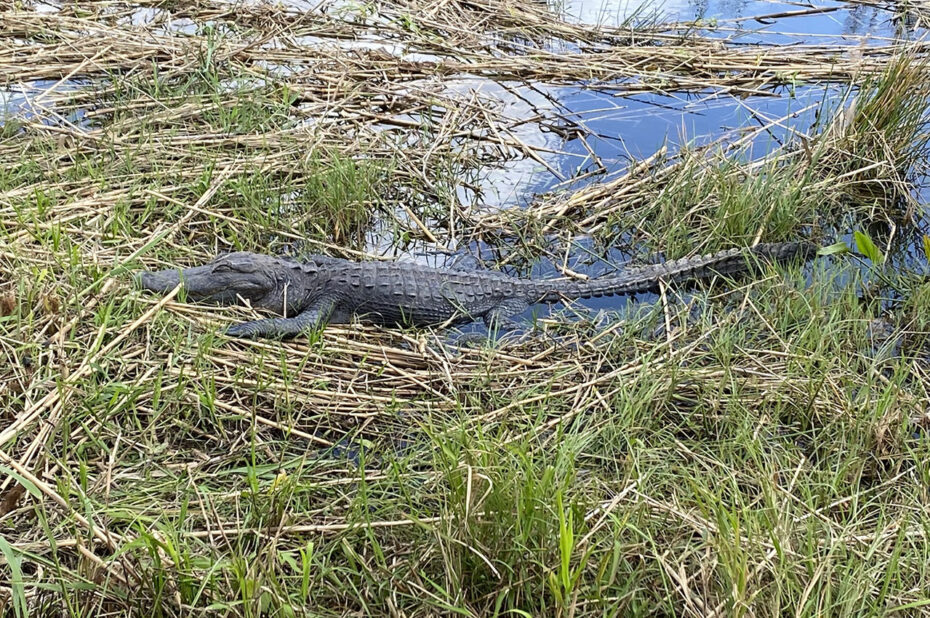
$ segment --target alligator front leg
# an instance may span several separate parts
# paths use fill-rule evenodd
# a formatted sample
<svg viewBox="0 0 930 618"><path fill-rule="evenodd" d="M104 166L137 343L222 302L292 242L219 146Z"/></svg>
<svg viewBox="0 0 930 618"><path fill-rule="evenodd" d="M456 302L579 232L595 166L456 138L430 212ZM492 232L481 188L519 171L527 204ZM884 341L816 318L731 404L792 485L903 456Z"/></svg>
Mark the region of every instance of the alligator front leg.
<svg viewBox="0 0 930 618"><path fill-rule="evenodd" d="M291 318L270 318L246 322L229 327L225 332L228 336L242 338L268 338L281 339L294 337L308 331L329 320L335 305L333 301L329 300L315 304L301 313Z"/></svg>

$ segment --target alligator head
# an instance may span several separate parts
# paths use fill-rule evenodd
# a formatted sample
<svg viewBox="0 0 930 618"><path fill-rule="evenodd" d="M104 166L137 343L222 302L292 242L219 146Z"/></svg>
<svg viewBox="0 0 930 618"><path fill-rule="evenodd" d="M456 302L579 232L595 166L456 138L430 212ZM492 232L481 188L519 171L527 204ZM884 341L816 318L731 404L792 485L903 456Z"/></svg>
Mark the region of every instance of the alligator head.
<svg viewBox="0 0 930 618"><path fill-rule="evenodd" d="M189 300L210 302L222 305L236 305L248 300L253 307L263 308L282 313L289 286L292 268L288 268L279 258L246 252L237 252L224 255L205 265L181 270L173 269L140 273L134 278L143 289L160 293L168 293L181 283Z"/></svg>

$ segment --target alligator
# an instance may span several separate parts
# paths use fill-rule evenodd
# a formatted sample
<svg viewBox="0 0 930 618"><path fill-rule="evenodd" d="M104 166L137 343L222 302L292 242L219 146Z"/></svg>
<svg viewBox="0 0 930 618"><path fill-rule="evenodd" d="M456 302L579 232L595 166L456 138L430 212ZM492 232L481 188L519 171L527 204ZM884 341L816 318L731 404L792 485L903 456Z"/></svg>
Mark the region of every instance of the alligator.
<svg viewBox="0 0 930 618"><path fill-rule="evenodd" d="M482 320L489 328L514 328L512 317L534 304L611 295L626 295L657 291L661 283L682 284L723 275L727 276L756 271L761 261L781 262L812 258L820 247L809 242L763 243L746 249L736 248L706 255L629 268L618 275L581 281L520 279L495 271L472 271L429 267L412 263L388 262L358 262L314 254L300 261L288 258L245 252L228 253L203 266L136 273L136 281L146 290L165 294L181 284L187 299L225 305L248 304L283 316L240 323L225 330L232 337L252 338L257 337L284 338L296 336L326 323L347 323L355 317L374 324L415 326L434 325L448 326Z"/></svg>

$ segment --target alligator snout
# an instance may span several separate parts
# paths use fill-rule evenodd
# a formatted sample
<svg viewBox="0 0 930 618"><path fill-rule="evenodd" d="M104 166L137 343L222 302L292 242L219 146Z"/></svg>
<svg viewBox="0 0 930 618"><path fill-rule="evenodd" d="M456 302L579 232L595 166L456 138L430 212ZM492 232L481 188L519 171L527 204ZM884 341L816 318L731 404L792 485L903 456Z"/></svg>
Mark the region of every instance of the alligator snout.
<svg viewBox="0 0 930 618"><path fill-rule="evenodd" d="M169 292L175 288L180 282L180 275L178 270L169 270L149 272L143 272L135 274L133 278L135 284L143 289L154 292L165 293Z"/></svg>
<svg viewBox="0 0 930 618"><path fill-rule="evenodd" d="M244 268L229 267L228 259L224 258L205 265L182 269L172 269L141 272L134 277L141 289L163 294L173 291L179 284L183 284L186 300L193 301L205 300L213 303L231 305L246 300L254 304L264 300L270 293L273 297L269 309L279 305L275 278L260 268L252 268L255 272L248 271Z"/></svg>

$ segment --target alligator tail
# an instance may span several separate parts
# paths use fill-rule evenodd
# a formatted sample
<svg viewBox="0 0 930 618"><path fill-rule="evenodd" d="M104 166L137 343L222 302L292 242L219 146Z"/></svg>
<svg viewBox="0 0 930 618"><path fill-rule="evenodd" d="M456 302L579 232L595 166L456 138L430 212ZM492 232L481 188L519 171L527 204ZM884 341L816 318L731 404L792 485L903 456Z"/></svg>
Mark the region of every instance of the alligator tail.
<svg viewBox="0 0 930 618"><path fill-rule="evenodd" d="M540 302L555 302L562 298L583 298L640 293L658 290L660 282L670 284L694 281L711 278L717 275L734 275L756 270L760 260L783 262L796 258L811 259L820 247L810 242L763 243L747 249L735 248L712 254L669 261L659 264L632 268L615 277L606 277L583 282L539 282L537 290Z"/></svg>

